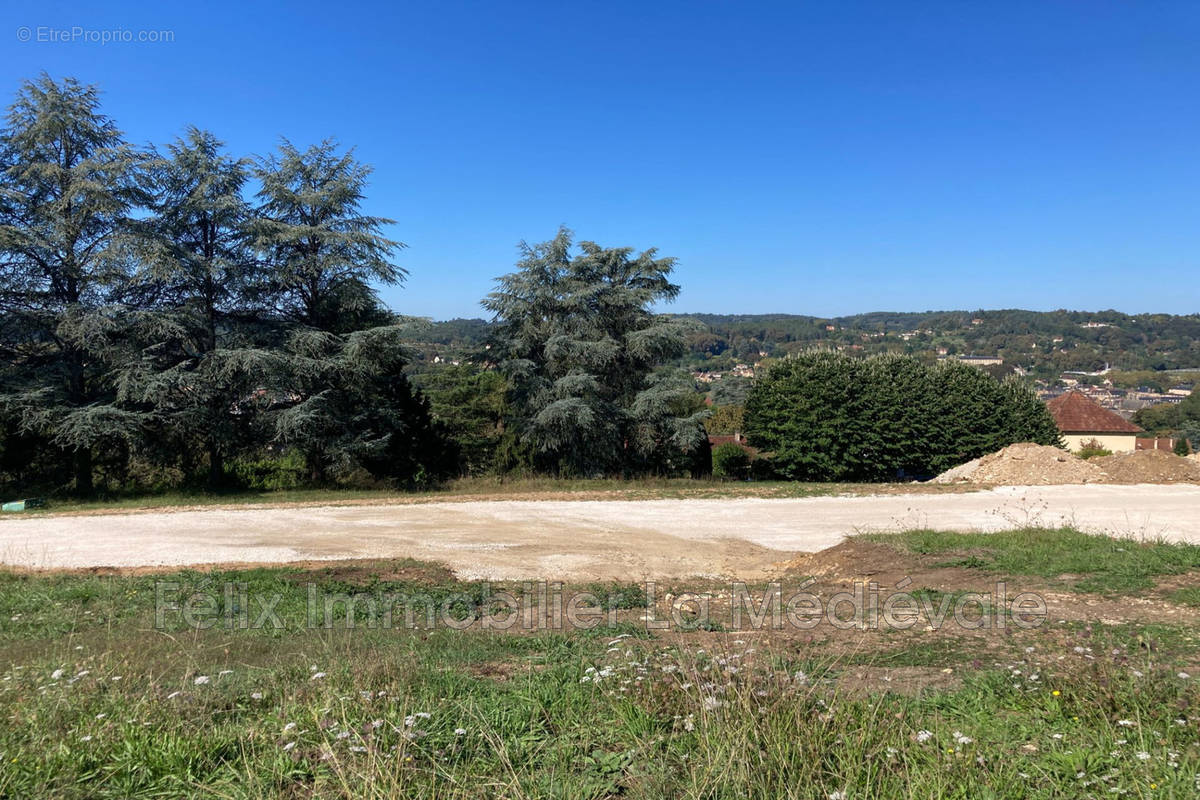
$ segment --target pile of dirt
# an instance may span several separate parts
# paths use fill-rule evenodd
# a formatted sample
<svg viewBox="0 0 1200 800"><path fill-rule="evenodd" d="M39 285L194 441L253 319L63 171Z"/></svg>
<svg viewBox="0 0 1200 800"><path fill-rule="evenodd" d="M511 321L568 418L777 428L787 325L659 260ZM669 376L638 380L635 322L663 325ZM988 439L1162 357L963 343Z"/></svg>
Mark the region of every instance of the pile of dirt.
<svg viewBox="0 0 1200 800"><path fill-rule="evenodd" d="M1059 448L1031 443L1018 443L954 468L934 478L934 482L1004 485L1039 485L1100 483L1107 482L1107 475L1101 467L1077 457Z"/></svg>
<svg viewBox="0 0 1200 800"><path fill-rule="evenodd" d="M932 483L947 484L971 482L971 477L980 465L981 459L977 458L950 469L942 473L932 480Z"/></svg>
<svg viewBox="0 0 1200 800"><path fill-rule="evenodd" d="M1139 451L1119 453L1094 459L1093 462L1107 473L1110 482L1120 484L1195 482L1200 482L1200 462L1159 450L1142 450Z"/></svg>

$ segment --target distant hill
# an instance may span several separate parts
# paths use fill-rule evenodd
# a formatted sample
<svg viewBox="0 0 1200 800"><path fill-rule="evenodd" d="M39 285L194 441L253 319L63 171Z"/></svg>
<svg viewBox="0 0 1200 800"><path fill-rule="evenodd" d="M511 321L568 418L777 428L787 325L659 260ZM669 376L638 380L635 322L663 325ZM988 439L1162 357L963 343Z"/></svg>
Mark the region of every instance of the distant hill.
<svg viewBox="0 0 1200 800"><path fill-rule="evenodd" d="M1019 366L1035 374L1056 375L1066 370L1094 371L1109 367L1125 370L1150 370L1191 369L1200 367L1200 314L1183 316L1160 314L1130 315L1115 311L1086 312L1060 311L991 310L975 311L875 312L833 318L783 314L740 315L680 314L705 326L692 337L692 363L719 362L745 363L818 345L868 353L884 352L990 356L1002 357L1006 365Z"/></svg>
<svg viewBox="0 0 1200 800"><path fill-rule="evenodd" d="M684 365L697 369L724 370L816 346L832 347L862 353L896 352L936 357L940 354L1000 357L1006 368L1018 366L1036 376L1055 377L1063 371L1099 371L1107 366L1122 370L1183 370L1200 368L1200 315L1126 314L1115 311L1082 312L1065 310L1042 312L1014 309L980 311L873 312L839 317L821 317L780 313L744 315L693 313L671 315L698 323L689 340L689 353ZM456 319L431 323L413 334L414 347L423 358L460 356L483 342L490 324L483 319Z"/></svg>

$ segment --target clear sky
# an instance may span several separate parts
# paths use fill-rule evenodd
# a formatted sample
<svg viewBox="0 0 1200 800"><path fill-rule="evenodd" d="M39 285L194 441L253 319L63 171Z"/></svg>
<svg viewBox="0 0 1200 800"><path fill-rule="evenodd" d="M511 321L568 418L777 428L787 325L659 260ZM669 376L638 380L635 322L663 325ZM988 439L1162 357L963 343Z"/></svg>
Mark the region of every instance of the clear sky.
<svg viewBox="0 0 1200 800"><path fill-rule="evenodd" d="M518 240L546 240L562 222L601 244L649 247L678 258L679 311L836 315L863 311L1018 307L1200 312L1200 3L1098 0L1015 2L621 2L306 2L68 2L7 0L0 9L0 86L9 97L27 77L72 75L103 87L106 108L134 143L165 143L190 123L213 130L238 153L263 153L285 135L299 146L333 135L375 168L366 210L398 220L391 234L409 245L400 258L412 278L382 295L396 311L439 318L483 315L477 302L513 264ZM48 41L45 28L173 32L173 43Z"/></svg>

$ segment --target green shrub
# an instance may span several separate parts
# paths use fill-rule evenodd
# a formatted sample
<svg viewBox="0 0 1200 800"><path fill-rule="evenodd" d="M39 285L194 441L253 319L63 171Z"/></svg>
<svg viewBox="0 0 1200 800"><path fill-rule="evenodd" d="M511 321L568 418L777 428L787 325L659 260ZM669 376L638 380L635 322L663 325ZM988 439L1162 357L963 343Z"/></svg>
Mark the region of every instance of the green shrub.
<svg viewBox="0 0 1200 800"><path fill-rule="evenodd" d="M1181 435L1176 441L1173 448L1174 455L1185 456L1189 455L1191 451L1187 438Z"/></svg>
<svg viewBox="0 0 1200 800"><path fill-rule="evenodd" d="M713 451L712 456L714 477L733 480L744 480L749 477L751 460L745 449L731 441L717 446Z"/></svg>
<svg viewBox="0 0 1200 800"><path fill-rule="evenodd" d="M307 477L307 472L303 456L296 452L290 451L276 457L270 457L258 460L233 460L226 465L226 471L233 484L240 488L265 491L273 491L297 489L304 485Z"/></svg>
<svg viewBox="0 0 1200 800"><path fill-rule="evenodd" d="M1087 459L1112 455L1112 451L1105 448L1100 444L1098 440L1092 439L1081 444L1081 448L1076 454L1079 458Z"/></svg>
<svg viewBox="0 0 1200 800"><path fill-rule="evenodd" d="M1027 385L1011 379L1001 383L974 367L952 360L929 365L913 357L890 355L862 359L829 351L814 351L778 362L754 384L746 403L746 432L751 445L770 455L774 471L785 479L817 481L880 481L933 476L960 464L1019 441L1061 446L1061 436L1048 410Z"/></svg>

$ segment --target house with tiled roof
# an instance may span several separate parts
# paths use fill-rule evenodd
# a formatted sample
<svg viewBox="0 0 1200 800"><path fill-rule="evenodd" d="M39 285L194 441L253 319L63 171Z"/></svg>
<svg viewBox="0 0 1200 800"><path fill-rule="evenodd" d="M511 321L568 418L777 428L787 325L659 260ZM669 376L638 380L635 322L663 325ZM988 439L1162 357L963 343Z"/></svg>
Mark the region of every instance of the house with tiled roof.
<svg viewBox="0 0 1200 800"><path fill-rule="evenodd" d="M1136 450L1137 436L1143 432L1141 428L1117 414L1101 406L1078 391L1071 391L1049 400L1046 404L1061 432L1068 449L1077 451L1095 443L1104 449L1114 452L1123 452Z"/></svg>
<svg viewBox="0 0 1200 800"><path fill-rule="evenodd" d="M722 444L731 443L738 445L753 458L757 455L758 451L749 445L745 436L738 431L731 435L708 435L709 446L714 450Z"/></svg>

